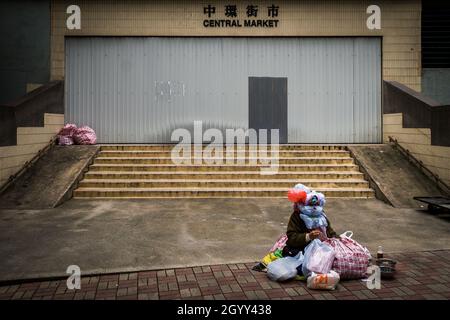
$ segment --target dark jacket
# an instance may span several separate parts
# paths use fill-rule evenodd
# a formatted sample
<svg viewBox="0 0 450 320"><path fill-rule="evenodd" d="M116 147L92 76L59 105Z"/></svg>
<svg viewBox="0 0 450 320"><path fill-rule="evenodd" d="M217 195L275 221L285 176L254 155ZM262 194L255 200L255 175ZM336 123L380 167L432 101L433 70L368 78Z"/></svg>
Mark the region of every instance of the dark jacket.
<svg viewBox="0 0 450 320"><path fill-rule="evenodd" d="M288 239L286 243L287 246L292 249L297 249L303 251L309 242L306 241L306 233L308 233L312 230L308 230L303 220L301 219L298 211L294 211L291 216L288 224L287 231L287 235ZM327 218L328 225L326 229L328 238L334 237L338 237L336 233L332 228L329 220Z"/></svg>

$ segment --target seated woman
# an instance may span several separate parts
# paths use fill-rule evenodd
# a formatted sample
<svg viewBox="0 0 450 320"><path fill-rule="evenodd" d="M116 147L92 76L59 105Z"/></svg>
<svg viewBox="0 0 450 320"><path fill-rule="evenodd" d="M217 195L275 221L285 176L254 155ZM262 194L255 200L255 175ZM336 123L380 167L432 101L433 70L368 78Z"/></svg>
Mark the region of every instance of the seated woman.
<svg viewBox="0 0 450 320"><path fill-rule="evenodd" d="M325 203L325 196L321 193L312 191L307 187L301 184L297 184L294 188L289 190L288 195L288 199L294 203L294 210L289 220L286 233L287 240L282 252L282 256L295 256L300 251L304 252L305 247L314 239L324 240L327 238L338 237L336 233L332 228L330 222L323 211L323 207ZM252 269L258 271L262 271L266 268L266 264L261 262Z"/></svg>
<svg viewBox="0 0 450 320"><path fill-rule="evenodd" d="M326 238L337 237L336 233L332 228L330 222L323 211L323 207L325 203L325 196L321 193L313 191L301 184L299 184L289 191L288 197L294 204L294 211L291 216L288 225L286 234L288 238L286 245L283 250L283 256L295 256L299 251L303 251L310 241L316 239L325 240Z"/></svg>

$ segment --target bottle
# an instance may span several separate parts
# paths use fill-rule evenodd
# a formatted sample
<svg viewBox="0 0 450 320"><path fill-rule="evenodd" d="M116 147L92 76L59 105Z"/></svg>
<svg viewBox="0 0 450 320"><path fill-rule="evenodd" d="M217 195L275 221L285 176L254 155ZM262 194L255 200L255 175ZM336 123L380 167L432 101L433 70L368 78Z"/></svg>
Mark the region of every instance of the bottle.
<svg viewBox="0 0 450 320"><path fill-rule="evenodd" d="M382 246L379 246L378 248L377 255L377 259L382 259L383 257L383 251Z"/></svg>

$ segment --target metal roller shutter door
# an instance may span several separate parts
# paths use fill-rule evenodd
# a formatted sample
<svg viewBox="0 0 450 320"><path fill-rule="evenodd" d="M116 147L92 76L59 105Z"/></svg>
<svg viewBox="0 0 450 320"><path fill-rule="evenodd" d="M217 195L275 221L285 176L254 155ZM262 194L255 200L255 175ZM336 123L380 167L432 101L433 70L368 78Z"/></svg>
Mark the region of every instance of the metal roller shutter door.
<svg viewBox="0 0 450 320"><path fill-rule="evenodd" d="M177 128L192 129L194 120L203 120L203 130L210 128L247 128L249 120L248 77L278 77L287 78L288 93L287 136L288 143L381 143L381 39L356 37L340 38L189 38L155 37L75 37L66 39L66 122L92 126L98 134L98 141L102 143L158 143L171 142L171 132Z"/></svg>

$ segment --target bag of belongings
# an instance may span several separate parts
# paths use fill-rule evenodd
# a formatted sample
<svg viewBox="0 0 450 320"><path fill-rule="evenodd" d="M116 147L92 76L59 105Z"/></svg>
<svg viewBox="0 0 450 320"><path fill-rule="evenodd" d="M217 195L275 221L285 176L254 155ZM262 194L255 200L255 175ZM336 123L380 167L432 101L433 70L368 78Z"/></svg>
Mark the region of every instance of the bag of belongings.
<svg viewBox="0 0 450 320"><path fill-rule="evenodd" d="M57 133L58 139L58 144L61 145L70 145L74 144L73 137L74 134L77 128L78 127L74 124L67 124Z"/></svg>
<svg viewBox="0 0 450 320"><path fill-rule="evenodd" d="M283 257L282 251L285 246L288 239L286 234L282 234L277 240L270 250L268 254L261 260L261 262L254 266L253 269L255 271L265 272L268 265L272 262L279 258Z"/></svg>
<svg viewBox="0 0 450 320"><path fill-rule="evenodd" d="M296 277L297 273L297 267L303 263L303 255L301 251L294 257L286 257L280 258L270 263L267 268L267 275L271 280L278 281L284 281Z"/></svg>
<svg viewBox="0 0 450 320"><path fill-rule="evenodd" d="M73 136L74 141L76 144L85 145L92 145L96 143L96 135L93 129L87 126L82 126L84 127L77 128Z"/></svg>
<svg viewBox="0 0 450 320"><path fill-rule="evenodd" d="M321 274L326 274L330 271L335 258L335 252L333 248L326 243L319 240L320 239L314 239L305 249L304 260L302 270L303 274L306 276L313 272Z"/></svg>
<svg viewBox="0 0 450 320"><path fill-rule="evenodd" d="M272 262L280 258L283 258L282 251L281 249L277 249L277 250L268 254L262 259L261 263L266 267Z"/></svg>
<svg viewBox="0 0 450 320"><path fill-rule="evenodd" d="M365 277L371 256L369 250L352 239L353 232L349 231L341 234L339 239L334 238L330 238L324 241L335 249L335 258L332 267L332 269L338 273L341 279L360 279Z"/></svg>
<svg viewBox="0 0 450 320"><path fill-rule="evenodd" d="M307 287L311 289L328 290L334 290L339 282L340 278L339 274L333 270L330 270L329 273L325 274L318 274L314 272L312 272L310 276L307 279Z"/></svg>
<svg viewBox="0 0 450 320"><path fill-rule="evenodd" d="M288 239L287 235L286 234L282 234L275 243L272 247L269 252L271 253L276 251L276 250L280 249L282 250L285 246Z"/></svg>

